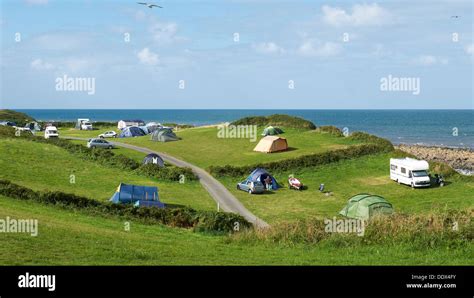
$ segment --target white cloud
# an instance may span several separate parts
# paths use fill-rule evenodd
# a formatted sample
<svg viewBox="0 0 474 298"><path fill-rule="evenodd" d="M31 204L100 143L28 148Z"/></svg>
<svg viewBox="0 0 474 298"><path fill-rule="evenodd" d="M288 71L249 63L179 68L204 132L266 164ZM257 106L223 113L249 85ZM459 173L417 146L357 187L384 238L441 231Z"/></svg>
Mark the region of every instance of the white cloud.
<svg viewBox="0 0 474 298"><path fill-rule="evenodd" d="M25 4L26 3L30 5L44 5L48 4L49 1L47 0L25 0Z"/></svg>
<svg viewBox="0 0 474 298"><path fill-rule="evenodd" d="M474 43L471 43L471 44L465 47L465 50L468 55L474 56Z"/></svg>
<svg viewBox="0 0 474 298"><path fill-rule="evenodd" d="M444 58L442 58L430 55L422 55L415 59L415 63L419 65L426 66L430 66L439 64L443 65L447 65L449 63L448 59Z"/></svg>
<svg viewBox="0 0 474 298"><path fill-rule="evenodd" d="M32 69L37 70L50 70L54 69L54 66L50 63L45 62L41 59L36 59L32 61L30 65Z"/></svg>
<svg viewBox="0 0 474 298"><path fill-rule="evenodd" d="M325 5L322 7L323 17L322 16L323 22L332 26L372 26L385 24L389 22L391 18L391 14L385 9L375 3L373 4L357 4L352 7L352 13L348 12L342 8Z"/></svg>
<svg viewBox="0 0 474 298"><path fill-rule="evenodd" d="M39 48L44 50L63 51L77 50L88 46L94 43L93 36L87 33L78 32L73 34L61 32L53 33L44 34L34 37L32 41L34 47Z"/></svg>
<svg viewBox="0 0 474 298"><path fill-rule="evenodd" d="M159 63L159 58L158 54L154 53L149 50L149 48L144 48L144 49L139 52L138 52L137 56L141 63L147 65L155 65Z"/></svg>
<svg viewBox="0 0 474 298"><path fill-rule="evenodd" d="M285 52L283 48L277 45L276 43L272 42L264 42L257 44L253 45L253 47L258 53L267 54L282 54Z"/></svg>
<svg viewBox="0 0 474 298"><path fill-rule="evenodd" d="M153 24L149 27L149 31L154 41L155 42L160 45L172 44L173 43L185 40L186 39L177 35L178 27L176 23L170 22L153 22Z"/></svg>
<svg viewBox="0 0 474 298"><path fill-rule="evenodd" d="M310 56L325 57L338 55L342 50L342 46L339 44L331 42L325 42L323 43L314 39L310 39L303 42L303 44L299 48L297 52L304 56Z"/></svg>

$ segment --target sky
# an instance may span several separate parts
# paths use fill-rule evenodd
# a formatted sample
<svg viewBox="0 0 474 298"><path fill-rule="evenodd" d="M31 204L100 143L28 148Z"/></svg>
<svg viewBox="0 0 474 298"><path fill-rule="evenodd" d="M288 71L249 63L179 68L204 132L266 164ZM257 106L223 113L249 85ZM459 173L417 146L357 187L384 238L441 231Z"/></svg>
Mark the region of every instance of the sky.
<svg viewBox="0 0 474 298"><path fill-rule="evenodd" d="M248 0L165 0L152 2L164 7L152 9L128 0L1 0L0 26L1 38L0 83L0 108L39 109L144 109L372 109L470 109L474 108L473 83L474 46L473 41L473 0L358 1ZM89 86L68 85L62 89L58 86L58 78L76 82L86 78ZM411 83L397 90L396 80ZM382 89L382 81L388 79L391 87Z"/></svg>

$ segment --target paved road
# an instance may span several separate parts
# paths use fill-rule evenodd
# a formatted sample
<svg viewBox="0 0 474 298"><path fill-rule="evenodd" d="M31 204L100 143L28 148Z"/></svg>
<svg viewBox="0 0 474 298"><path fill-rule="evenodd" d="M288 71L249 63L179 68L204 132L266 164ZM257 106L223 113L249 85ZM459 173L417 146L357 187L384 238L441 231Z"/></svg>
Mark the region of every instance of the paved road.
<svg viewBox="0 0 474 298"><path fill-rule="evenodd" d="M194 165L164 153L151 150L150 149L120 142L110 142L117 146L130 149L148 154L153 153L160 155L164 161L179 167L189 167L198 177L200 182L216 202L218 202L221 209L227 212L233 212L241 215L255 226L259 228L265 228L269 226L266 222L257 217L244 207L242 203L234 196L217 180L206 171ZM67 137L63 137L67 139L88 141L88 138Z"/></svg>

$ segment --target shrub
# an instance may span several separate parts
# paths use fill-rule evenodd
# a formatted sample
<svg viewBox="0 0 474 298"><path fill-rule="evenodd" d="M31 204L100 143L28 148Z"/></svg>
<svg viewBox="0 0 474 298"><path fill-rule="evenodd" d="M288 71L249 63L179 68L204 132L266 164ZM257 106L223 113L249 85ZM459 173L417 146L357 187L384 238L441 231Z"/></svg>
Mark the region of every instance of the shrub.
<svg viewBox="0 0 474 298"><path fill-rule="evenodd" d="M279 114L275 114L268 116L257 116L245 117L235 121L231 123L234 125L248 125L269 126L267 125L280 126L290 128L304 129L311 130L316 129L316 126L310 121L297 117L287 115Z"/></svg>
<svg viewBox="0 0 474 298"><path fill-rule="evenodd" d="M339 137L343 137L344 135L342 131L338 128L334 126L321 126L316 129L319 132L328 133L335 136Z"/></svg>
<svg viewBox="0 0 474 298"><path fill-rule="evenodd" d="M154 164L146 164L140 166L136 171L138 174L158 179L158 180L162 180L179 181L183 175L186 180L196 180L197 178L190 168L170 167L160 167Z"/></svg>
<svg viewBox="0 0 474 298"><path fill-rule="evenodd" d="M15 137L15 129L13 127L9 126L0 126L0 137L6 138L11 137Z"/></svg>
<svg viewBox="0 0 474 298"><path fill-rule="evenodd" d="M123 205L97 201L92 199L62 192L45 192L35 191L19 185L14 184L7 180L0 180L0 194L15 199L30 200L45 204L53 205L57 205L67 209L78 210L100 215L111 216L118 216L135 219L148 224L158 223L174 227L193 228L197 231L228 232L235 232L234 228L238 222L239 230L244 230L250 228L251 224L241 216L236 214L230 213L207 211L198 211L188 207L172 208L145 208L147 207L136 208L131 205Z"/></svg>

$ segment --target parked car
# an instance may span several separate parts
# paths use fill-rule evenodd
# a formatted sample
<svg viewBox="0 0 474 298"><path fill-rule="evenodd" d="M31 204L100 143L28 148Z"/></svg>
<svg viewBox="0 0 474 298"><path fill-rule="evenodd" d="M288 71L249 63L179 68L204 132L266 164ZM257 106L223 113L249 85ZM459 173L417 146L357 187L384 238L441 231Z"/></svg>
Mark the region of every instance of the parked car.
<svg viewBox="0 0 474 298"><path fill-rule="evenodd" d="M110 143L106 140L98 138L94 138L96 139L90 139L87 144L87 147L90 148L102 148L111 149L116 147L111 143Z"/></svg>
<svg viewBox="0 0 474 298"><path fill-rule="evenodd" d="M59 134L57 128L54 126L49 126L45 128L45 133L44 135L45 139L54 138L58 138L59 136Z"/></svg>
<svg viewBox="0 0 474 298"><path fill-rule="evenodd" d="M114 131L109 131L105 132L99 135L99 138L115 138L117 137L117 133Z"/></svg>
<svg viewBox="0 0 474 298"><path fill-rule="evenodd" d="M237 189L240 190L248 192L250 194L256 194L263 193L265 189L263 184L261 182L257 181L247 180L245 180L237 184Z"/></svg>

